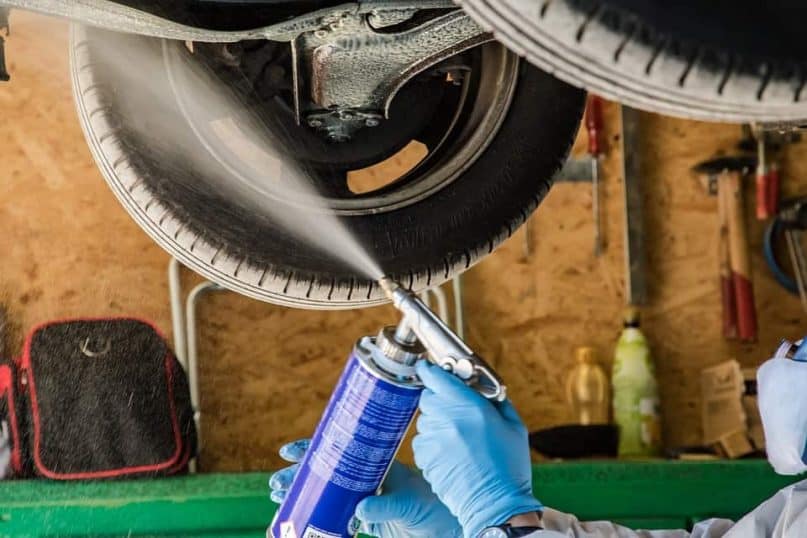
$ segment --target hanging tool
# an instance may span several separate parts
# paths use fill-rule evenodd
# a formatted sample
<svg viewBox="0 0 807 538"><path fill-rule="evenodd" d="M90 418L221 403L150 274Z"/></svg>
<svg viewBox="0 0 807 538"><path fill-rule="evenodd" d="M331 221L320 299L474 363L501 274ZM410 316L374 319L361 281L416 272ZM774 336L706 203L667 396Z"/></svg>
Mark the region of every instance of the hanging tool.
<svg viewBox="0 0 807 538"><path fill-rule="evenodd" d="M638 131L640 112L627 106L622 106L621 117L623 168L625 187L625 201L624 212L625 224L626 298L629 305L640 306L645 304L647 295L646 282L646 262L644 244L644 234L641 183L641 164L639 158L639 135Z"/></svg>
<svg viewBox="0 0 807 538"><path fill-rule="evenodd" d="M601 222L601 193L599 169L599 160L603 152L603 148L600 137L603 128L602 101L600 97L590 94L587 101L584 119L587 135L587 156L582 158L569 158L555 175L552 181L559 182L592 182L592 214L594 222L594 242L593 251L595 256L599 257L604 250L604 243ZM526 242L525 244L525 258L529 253ZM527 233L524 241L529 241Z"/></svg>
<svg viewBox="0 0 807 538"><path fill-rule="evenodd" d="M4 37L0 34L0 81L4 82L10 80L10 76L7 70L5 60L5 42ZM6 37L10 34L9 25L9 20L10 8L0 6L0 33L5 32Z"/></svg>
<svg viewBox="0 0 807 538"><path fill-rule="evenodd" d="M736 339L738 335L736 302L731 275L730 247L729 242L728 203L726 189L720 187L725 183L717 181L718 213L718 232L719 254L723 332L724 339Z"/></svg>
<svg viewBox="0 0 807 538"><path fill-rule="evenodd" d="M807 257L804 252L803 243L804 234L807 230L807 197L802 197L788 202L770 223L765 233L764 240L764 253L766 262L778 283L790 292L799 295L803 308L807 313ZM785 242L793 269L793 277L786 273L779 262L776 255L776 247L783 237Z"/></svg>
<svg viewBox="0 0 807 538"><path fill-rule="evenodd" d="M761 126L755 124L752 128L753 135L756 141L757 149L756 192L756 217L761 221L775 216L778 210L780 185L779 169L776 162L769 162L768 153L770 146L767 133Z"/></svg>
<svg viewBox="0 0 807 538"><path fill-rule="evenodd" d="M588 155L584 158L569 158L555 175L552 181L559 182L592 182L592 212L594 228L594 242L593 251L595 256L599 258L604 250L601 221L601 193L599 169L599 161L603 151L601 136L603 127L602 98L593 94L589 94L586 104L584 119L587 135L587 151ZM531 225L529 219L525 223L523 260L527 261L532 253L532 240Z"/></svg>
<svg viewBox="0 0 807 538"><path fill-rule="evenodd" d="M798 290L803 309L807 312L807 261L802 246L801 237L803 232L790 229L785 231L791 262L793 266Z"/></svg>
<svg viewBox="0 0 807 538"><path fill-rule="evenodd" d="M751 276L750 260L744 214L744 206L742 190L742 178L757 166L756 160L751 157L722 157L695 165L694 170L705 178L710 191L717 191L719 198L718 205L720 220L721 242L727 241L730 272L730 289L723 280L720 285L724 295L722 299L724 335L728 338L734 337L734 328L736 319L736 334L742 341L755 341L757 334L757 326L756 313ZM725 247L721 243L721 255L725 256ZM721 265L725 263L725 259L721 259ZM721 266L721 273L725 272Z"/></svg>
<svg viewBox="0 0 807 538"><path fill-rule="evenodd" d="M602 108L602 99L595 95L589 94L585 112L585 123L588 136L588 151L591 161L592 193L592 207L594 223L594 254L597 258L602 254L603 246L601 223L600 194L599 167L599 160L602 150L600 136L603 127Z"/></svg>
<svg viewBox="0 0 807 538"><path fill-rule="evenodd" d="M742 186L742 172L738 171L723 172L720 181L725 185L720 187L721 190L725 188L726 204L728 219L729 245L730 259L737 311L738 335L743 341L752 341L756 339L757 333L756 315L751 277L751 270L747 234L744 215L744 206Z"/></svg>

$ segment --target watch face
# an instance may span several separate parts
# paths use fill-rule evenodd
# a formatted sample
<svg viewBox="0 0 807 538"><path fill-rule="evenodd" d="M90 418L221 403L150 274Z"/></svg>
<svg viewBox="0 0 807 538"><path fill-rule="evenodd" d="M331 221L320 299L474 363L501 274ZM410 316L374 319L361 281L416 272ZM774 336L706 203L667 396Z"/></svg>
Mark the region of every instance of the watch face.
<svg viewBox="0 0 807 538"><path fill-rule="evenodd" d="M496 527L492 527L484 530L482 532L477 538L508 538L507 532L500 528Z"/></svg>

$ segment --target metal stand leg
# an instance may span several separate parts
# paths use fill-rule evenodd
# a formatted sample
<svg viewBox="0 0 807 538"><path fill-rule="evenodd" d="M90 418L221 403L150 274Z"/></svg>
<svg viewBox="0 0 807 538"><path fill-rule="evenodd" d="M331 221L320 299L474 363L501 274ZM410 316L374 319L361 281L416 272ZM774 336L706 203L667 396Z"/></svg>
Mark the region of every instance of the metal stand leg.
<svg viewBox="0 0 807 538"><path fill-rule="evenodd" d="M197 309L200 298L209 292L225 290L218 285L209 281L203 282L193 288L188 295L183 309L182 293L180 276L182 266L175 258L169 262L168 272L169 290L175 354L187 374L194 422L196 427L199 451L202 445L201 432L201 416L198 359L197 322ZM189 463L189 469L191 473L195 473L198 465L198 457Z"/></svg>
<svg viewBox="0 0 807 538"><path fill-rule="evenodd" d="M465 339L464 301L463 296L462 275L457 275L452 281L454 301L455 331L458 336L463 340Z"/></svg>
<svg viewBox="0 0 807 538"><path fill-rule="evenodd" d="M187 372L187 362L186 349L187 341L185 333L185 324L183 316L182 293L180 276L182 267L179 261L171 257L168 267L169 296L170 300L174 347L175 354L180 363Z"/></svg>

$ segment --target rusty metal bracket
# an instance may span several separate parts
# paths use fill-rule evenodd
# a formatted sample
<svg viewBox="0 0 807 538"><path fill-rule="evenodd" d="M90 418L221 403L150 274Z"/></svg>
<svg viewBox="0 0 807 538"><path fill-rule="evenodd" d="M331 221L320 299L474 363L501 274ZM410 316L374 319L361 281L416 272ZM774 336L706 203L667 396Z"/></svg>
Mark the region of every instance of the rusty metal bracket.
<svg viewBox="0 0 807 538"><path fill-rule="evenodd" d="M333 141L347 140L358 129L377 126L387 116L391 101L402 87L417 74L456 54L493 39L491 34L486 32L461 10L451 10L419 25L396 32L389 27L410 19L418 11L411 9L384 9L379 7L369 12L358 11L352 12L341 11L339 15L315 30L302 33L292 41L294 59L295 105L298 121L323 132Z"/></svg>

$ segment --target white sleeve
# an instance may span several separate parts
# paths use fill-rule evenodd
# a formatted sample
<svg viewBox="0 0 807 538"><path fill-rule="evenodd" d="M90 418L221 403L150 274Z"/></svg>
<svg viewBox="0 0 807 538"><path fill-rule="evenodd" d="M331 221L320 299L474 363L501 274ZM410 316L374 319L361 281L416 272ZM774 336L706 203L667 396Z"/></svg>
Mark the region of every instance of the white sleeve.
<svg viewBox="0 0 807 538"><path fill-rule="evenodd" d="M543 523L545 530L535 532L527 538L754 538L758 537L783 538L807 538L807 479L780 491L751 512L735 523L724 519L712 519L699 522L691 532L683 530L634 530L606 521L580 522L575 516L547 508L543 512Z"/></svg>
<svg viewBox="0 0 807 538"><path fill-rule="evenodd" d="M706 534L696 535L683 530L657 530L653 531L641 530L633 530L608 521L601 521L581 522L575 516L551 509L545 508L543 512L543 523L545 530L534 533L534 538L697 538L705 538L720 537L724 534ZM732 522L726 522L721 526L726 527L730 526Z"/></svg>

